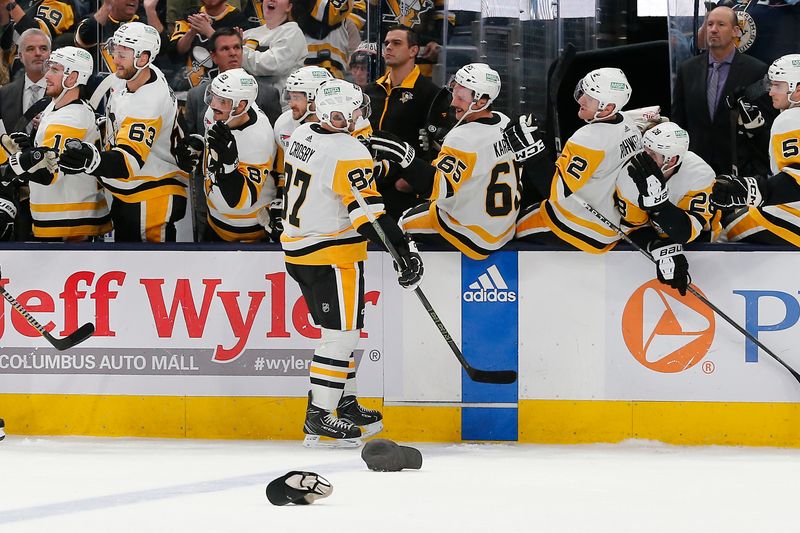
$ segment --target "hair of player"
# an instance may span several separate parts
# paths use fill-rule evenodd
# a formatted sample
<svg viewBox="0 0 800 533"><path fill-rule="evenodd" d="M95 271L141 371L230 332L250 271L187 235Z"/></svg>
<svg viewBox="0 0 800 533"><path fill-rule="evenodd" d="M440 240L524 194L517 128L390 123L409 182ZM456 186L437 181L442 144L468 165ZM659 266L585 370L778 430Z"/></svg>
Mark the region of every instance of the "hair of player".
<svg viewBox="0 0 800 533"><path fill-rule="evenodd" d="M208 44L208 48L209 52L216 52L216 42L219 37L226 36L234 36L238 37L241 44L242 40L240 33L235 29L231 27L222 27L214 31L214 32L209 39Z"/></svg>
<svg viewBox="0 0 800 533"><path fill-rule="evenodd" d="M402 31L406 33L408 47L416 46L419 47L420 45L419 41L419 37L416 31L411 28L401 25L397 24L392 26L387 29L386 35L392 31Z"/></svg>

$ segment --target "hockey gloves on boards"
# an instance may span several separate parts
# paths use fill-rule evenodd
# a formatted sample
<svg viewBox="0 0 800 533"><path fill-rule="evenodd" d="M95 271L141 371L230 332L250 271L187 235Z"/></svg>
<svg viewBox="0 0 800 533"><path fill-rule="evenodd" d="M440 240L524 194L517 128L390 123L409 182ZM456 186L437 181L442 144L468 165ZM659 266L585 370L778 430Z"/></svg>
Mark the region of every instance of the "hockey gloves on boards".
<svg viewBox="0 0 800 533"><path fill-rule="evenodd" d="M371 138L370 145L376 161L381 160L387 160L391 162L399 164L402 168L407 168L413 161L415 157L415 150L409 143L405 142L396 135L386 131L381 130L374 133Z"/></svg>
<svg viewBox="0 0 800 533"><path fill-rule="evenodd" d="M199 168L205 145L203 136L196 134L191 134L178 141L176 145L175 152L176 162L180 169L186 172L192 173Z"/></svg>
<svg viewBox="0 0 800 533"><path fill-rule="evenodd" d="M101 161L99 151L95 145L81 141L75 138L71 138L66 141L62 152L59 159L59 166L65 174L91 173L99 166Z"/></svg>
<svg viewBox="0 0 800 533"><path fill-rule="evenodd" d="M9 156L26 149L30 148L32 144L30 136L23 132L13 132L8 134L0 134L0 144Z"/></svg>
<svg viewBox="0 0 800 533"><path fill-rule="evenodd" d="M669 201L669 189L665 179L661 170L653 159L646 152L640 152L632 157L628 164L627 171L639 191L639 207L646 211L656 211Z"/></svg>
<svg viewBox="0 0 800 533"><path fill-rule="evenodd" d="M409 235L405 234L405 241L395 246L400 257L402 264L398 265L395 261L394 267L398 275L398 283L406 290L415 290L421 281L424 271L423 264L416 245Z"/></svg>
<svg viewBox="0 0 800 533"><path fill-rule="evenodd" d="M229 127L223 121L218 121L207 131L207 140L209 152L209 161L208 166L210 171L226 174L232 173L238 165L238 151L235 139Z"/></svg>
<svg viewBox="0 0 800 533"><path fill-rule="evenodd" d="M688 270L688 262L683 253L682 245L665 239L657 239L648 244L648 251L657 263L656 273L659 281L679 291L682 296L686 294L688 285L691 281Z"/></svg>
<svg viewBox="0 0 800 533"><path fill-rule="evenodd" d="M740 177L729 175L718 175L715 180L710 199L712 204L717 207L725 209L743 207L749 206L758 207L763 204L763 195L757 177Z"/></svg>
<svg viewBox="0 0 800 533"><path fill-rule="evenodd" d="M542 132L538 126L538 122L535 116L530 115L522 115L516 120L512 120L505 128L503 132L504 138L514 152L516 161L520 163L530 160L545 153L545 147Z"/></svg>
<svg viewBox="0 0 800 533"><path fill-rule="evenodd" d="M57 171L59 164L59 158L58 153L55 149L44 147L39 148L34 148L16 152L9 157L8 163L16 175L23 179L30 179L32 175L42 170L49 175Z"/></svg>

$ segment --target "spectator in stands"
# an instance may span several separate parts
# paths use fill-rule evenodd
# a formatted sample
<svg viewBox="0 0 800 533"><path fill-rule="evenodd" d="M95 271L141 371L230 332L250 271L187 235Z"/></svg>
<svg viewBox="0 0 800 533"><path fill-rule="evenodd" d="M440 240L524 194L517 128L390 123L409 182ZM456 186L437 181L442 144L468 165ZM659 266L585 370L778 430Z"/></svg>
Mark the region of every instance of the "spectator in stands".
<svg viewBox="0 0 800 533"><path fill-rule="evenodd" d="M47 33L56 48L59 44L58 38L66 33L74 31L76 20L73 5L69 0L45 0L41 2L33 2L31 7L26 11L18 4L12 0L0 0L0 10L8 12L12 23L5 27L2 36L2 49L11 50L21 34L26 30L32 28L38 28ZM70 40L64 44L71 44L71 37L67 35Z"/></svg>
<svg viewBox="0 0 800 533"><path fill-rule="evenodd" d="M288 19L293 6L289 0L265 0L264 5L264 25L244 32L243 67L247 72L256 77L261 77L281 92L289 74L301 66L308 52L304 35L298 24Z"/></svg>
<svg viewBox="0 0 800 533"><path fill-rule="evenodd" d="M187 78L191 87L195 87L206 76L210 66L207 60L205 45L216 29L225 27L230 28L245 27L247 21L241 11L224 0L201 0L203 5L199 10L189 13L186 18L177 21L170 40L170 46L173 58L182 61L186 61ZM195 55L194 49L199 47L202 53Z"/></svg>
<svg viewBox="0 0 800 533"><path fill-rule="evenodd" d="M359 31L362 20L360 17L350 17L356 4L363 4L363 0L344 2L326 2L321 9L319 0L293 0L292 19L298 23L305 37L308 51L304 64L322 67L338 78L343 78L347 75L349 55L361 41Z"/></svg>
<svg viewBox="0 0 800 533"><path fill-rule="evenodd" d="M184 19L188 13L195 11L201 6L200 0L166 0L166 20L168 27L173 28L178 20ZM248 21L246 28L252 27L260 25L259 18L262 9L260 0L228 0L229 4L243 12L247 18L255 11L255 16L252 21Z"/></svg>
<svg viewBox="0 0 800 533"><path fill-rule="evenodd" d="M758 152L750 155L750 150L758 151L759 147L748 144L732 146L731 110L726 105L726 98L736 99L734 95L739 87L746 87L762 79L767 71L767 65L756 59L738 52L734 40L741 33L735 11L727 7L717 7L708 13L705 26L708 49L700 55L686 61L679 67L673 97L672 120L688 131L691 142L690 150L701 156L718 174L730 172L733 164L733 150L737 150L739 162L760 160ZM766 153L766 146L760 148L760 153Z"/></svg>
<svg viewBox="0 0 800 533"><path fill-rule="evenodd" d="M429 79L421 75L420 68L414 63L420 47L415 31L403 26L392 26L384 39L383 57L389 71L382 77L367 86L364 92L370 97L371 109L370 120L373 130L386 130L396 135L409 144L418 152L418 156L426 159L427 153L420 149L420 129L425 128L431 103L439 90ZM400 214L407 209L421 203L421 199L411 192L411 188L402 177L395 182L391 180L378 183L378 189L382 196L388 213L398 219Z"/></svg>
<svg viewBox="0 0 800 533"><path fill-rule="evenodd" d="M350 71L353 83L364 89L369 83L373 73L377 72L377 45L374 43L365 42L359 44L355 51L351 54L349 63Z"/></svg>

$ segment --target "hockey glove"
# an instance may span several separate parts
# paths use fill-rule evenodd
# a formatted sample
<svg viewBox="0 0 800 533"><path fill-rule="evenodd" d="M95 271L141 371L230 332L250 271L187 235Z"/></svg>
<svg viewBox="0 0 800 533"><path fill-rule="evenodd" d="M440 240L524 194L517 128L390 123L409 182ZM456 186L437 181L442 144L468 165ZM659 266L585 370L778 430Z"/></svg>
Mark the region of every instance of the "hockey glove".
<svg viewBox="0 0 800 533"><path fill-rule="evenodd" d="M1 188L6 190L0 196L0 241L10 241L14 240L14 223L17 212L16 206L10 198L11 194L4 194L12 192L6 187Z"/></svg>
<svg viewBox="0 0 800 533"><path fill-rule="evenodd" d="M192 134L178 141L175 151L176 162L181 170L191 173L199 167L205 145L203 137L198 134Z"/></svg>
<svg viewBox="0 0 800 533"><path fill-rule="evenodd" d="M59 161L59 168L66 174L72 174L85 173L90 174L99 166L101 161L99 151L95 145L81 141L72 137L65 142L65 147L60 156Z"/></svg>
<svg viewBox="0 0 800 533"><path fill-rule="evenodd" d="M648 250L657 264L656 273L659 281L679 291L682 296L686 294L687 288L691 281L688 270L688 262L683 253L682 245L665 239L658 239L648 244Z"/></svg>
<svg viewBox="0 0 800 533"><path fill-rule="evenodd" d="M220 171L224 174L230 174L238 167L238 151L235 139L229 127L221 121L217 121L207 132L207 138L209 153L209 169L216 172Z"/></svg>
<svg viewBox="0 0 800 533"><path fill-rule="evenodd" d="M24 179L28 179L30 175L40 171L45 171L50 174L58 170L59 162L59 158L58 153L55 149L42 147L43 148L35 148L15 153L9 157L9 165L16 175Z"/></svg>
<svg viewBox="0 0 800 533"><path fill-rule="evenodd" d="M749 102L742 97L737 97L734 95L727 95L725 101L727 108L737 112L738 124L744 129L745 133L752 134L753 131L764 126L766 122L760 109L755 105Z"/></svg>
<svg viewBox="0 0 800 533"><path fill-rule="evenodd" d="M32 144L30 136L23 132L13 132L9 134L0 134L0 144L9 156L23 150L30 148Z"/></svg>
<svg viewBox="0 0 800 533"><path fill-rule="evenodd" d="M740 177L729 175L718 175L715 180L710 199L712 204L717 207L722 209L743 207L747 206L760 207L763 203L763 197L758 178L754 177Z"/></svg>
<svg viewBox="0 0 800 533"><path fill-rule="evenodd" d="M510 122L504 129L503 134L505 140L515 152L515 157L516 161L521 163L532 159L535 157L541 157L546 152L541 129L540 131L536 117L531 114L529 115L521 115L518 120Z"/></svg>
<svg viewBox="0 0 800 533"><path fill-rule="evenodd" d="M661 170L652 158L646 152L640 152L630 159L627 169L629 175L639 191L639 207L646 211L656 211L669 201L669 189Z"/></svg>
<svg viewBox="0 0 800 533"><path fill-rule="evenodd" d="M269 203L268 212L269 217L268 226L271 238L275 243L280 243L280 238L284 230L283 223L284 199L281 194Z"/></svg>
<svg viewBox="0 0 800 533"><path fill-rule="evenodd" d="M415 290L421 281L424 271L423 264L416 245L409 235L405 234L405 241L396 247L398 253L402 262L401 266L394 262L394 267L398 275L398 282L404 290Z"/></svg>
<svg viewBox="0 0 800 533"><path fill-rule="evenodd" d="M387 160L398 164L403 168L408 167L414 159L415 155L415 150L410 144L405 142L396 135L386 131L381 130L372 134L370 145L373 153L376 160Z"/></svg>

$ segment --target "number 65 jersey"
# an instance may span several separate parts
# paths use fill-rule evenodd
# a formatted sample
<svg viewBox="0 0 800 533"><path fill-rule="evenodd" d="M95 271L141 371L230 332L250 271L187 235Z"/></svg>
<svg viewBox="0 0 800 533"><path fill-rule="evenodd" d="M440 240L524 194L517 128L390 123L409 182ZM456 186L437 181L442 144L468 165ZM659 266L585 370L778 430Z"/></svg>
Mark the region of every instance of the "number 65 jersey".
<svg viewBox="0 0 800 533"><path fill-rule="evenodd" d="M284 228L281 241L287 263L303 265L327 265L355 263L366 259L367 240L355 230L363 224L369 224L368 218L356 201L351 189L351 184L358 188L376 218L384 213L383 199L375 188L373 176L373 161L369 152L360 142L347 133L329 132L316 123L307 123L299 126L290 137L284 156L285 177L285 205Z"/></svg>

